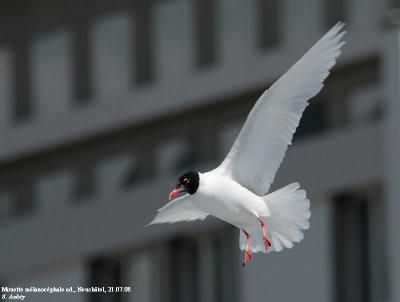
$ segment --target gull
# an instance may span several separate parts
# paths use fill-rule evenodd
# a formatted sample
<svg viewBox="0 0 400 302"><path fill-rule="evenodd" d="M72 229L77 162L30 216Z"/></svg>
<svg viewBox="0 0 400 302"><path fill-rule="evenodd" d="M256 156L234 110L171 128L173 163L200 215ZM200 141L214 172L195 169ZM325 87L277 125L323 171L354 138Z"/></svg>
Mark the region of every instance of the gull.
<svg viewBox="0 0 400 302"><path fill-rule="evenodd" d="M280 251L284 248L293 248L293 242L299 242L304 238L303 231L309 228L310 204L305 192L296 181L272 193L268 193L272 182L295 132L303 112L308 104L308 100L317 94L322 88L325 80L341 52L341 47L346 43L341 39L346 32L342 30L344 23L339 22L326 33L317 43L268 89L259 98L250 112L240 132L227 156L219 166L213 170L203 173L191 170L179 177L175 187L169 195L170 202L160 209L150 224L171 223L186 221L203 220L210 214L240 229L239 248L246 251L242 267L257 252ZM176 195L183 192L188 193L181 197L174 199Z"/></svg>

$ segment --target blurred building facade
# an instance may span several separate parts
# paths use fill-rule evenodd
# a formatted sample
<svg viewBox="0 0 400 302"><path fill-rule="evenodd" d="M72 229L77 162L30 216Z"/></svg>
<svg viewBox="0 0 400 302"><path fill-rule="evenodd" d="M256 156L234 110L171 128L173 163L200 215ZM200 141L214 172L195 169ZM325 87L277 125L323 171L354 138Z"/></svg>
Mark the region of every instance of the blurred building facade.
<svg viewBox="0 0 400 302"><path fill-rule="evenodd" d="M394 264L387 250L389 217L385 201L387 190L383 142L385 112L383 63L387 58L383 20L392 3L376 0L313 0L305 2L290 0L147 0L30 1L1 1L0 9L0 286L132 286L132 294L32 295L28 301L192 301L298 301L395 301L391 279ZM298 180L311 200L311 228L305 234L305 239L291 250L254 257L243 270L240 266L244 254L238 250L238 230L211 218L203 222L144 227L167 200L167 196L180 173L193 169L204 171L218 164L229 150L249 111L260 94L283 73L339 19L347 23L346 46L324 88L306 110L294 140L278 173L273 190Z"/></svg>

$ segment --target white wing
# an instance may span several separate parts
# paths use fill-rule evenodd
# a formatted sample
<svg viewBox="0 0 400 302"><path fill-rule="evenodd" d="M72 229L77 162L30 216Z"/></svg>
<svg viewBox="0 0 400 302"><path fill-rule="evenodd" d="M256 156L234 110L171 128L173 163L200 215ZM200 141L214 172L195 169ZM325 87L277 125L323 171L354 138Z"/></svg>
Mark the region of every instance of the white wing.
<svg viewBox="0 0 400 302"><path fill-rule="evenodd" d="M178 222L183 221L204 220L208 215L208 214L200 210L194 205L190 199L190 195L187 194L170 202L162 208L158 209L158 213L149 225L153 224L170 223Z"/></svg>
<svg viewBox="0 0 400 302"><path fill-rule="evenodd" d="M346 42L340 42L345 32L340 32L344 24L339 22L327 33L294 65L260 97L251 111L240 133L224 161L216 170L231 176L237 182L260 196L266 194L283 159L288 146L299 123L302 113L307 105L310 98L314 96L322 89L324 79L329 75L329 70L335 63L337 57L341 53L340 49Z"/></svg>

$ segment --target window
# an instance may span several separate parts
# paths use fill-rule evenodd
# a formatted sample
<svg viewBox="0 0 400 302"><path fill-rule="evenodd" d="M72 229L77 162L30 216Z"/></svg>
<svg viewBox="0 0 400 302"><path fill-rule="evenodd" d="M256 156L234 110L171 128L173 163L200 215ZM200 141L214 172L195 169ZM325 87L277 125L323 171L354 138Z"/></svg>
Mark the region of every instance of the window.
<svg viewBox="0 0 400 302"><path fill-rule="evenodd" d="M33 190L32 180L28 178L21 178L14 181L10 187L9 186L13 202L13 212L17 215L28 213L33 211L34 207L33 197L33 193L32 188Z"/></svg>
<svg viewBox="0 0 400 302"><path fill-rule="evenodd" d="M147 176L143 174L141 170L142 170L139 164L136 159L133 159L128 165L127 169L126 167L126 172L122 181L122 185L125 187L130 187L136 184L141 178Z"/></svg>
<svg viewBox="0 0 400 302"><path fill-rule="evenodd" d="M389 245L388 239L389 240L387 221L388 223L387 206L387 196L383 193L382 188L376 187L369 191L366 199L368 210L368 235L370 244L369 247L369 273L370 283L369 294L371 298L371 301L389 301L389 279L389 272L391 268L388 267L389 258L388 253L389 249L385 248ZM379 244L376 244L377 237L379 240Z"/></svg>
<svg viewBox="0 0 400 302"><path fill-rule="evenodd" d="M123 299L123 302L136 302L134 301L149 302L156 301L154 291L156 288L156 284L158 281L165 282L162 278L162 273L160 267L156 267L152 262L152 253L148 250L144 250L137 252L132 256L125 260L123 265L124 269L123 276L123 286L131 286L134 292L126 296L126 299ZM155 276L160 279L162 280L156 280ZM141 290L134 290L139 289Z"/></svg>
<svg viewBox="0 0 400 302"><path fill-rule="evenodd" d="M60 114L67 112L70 103L73 98L72 83L72 42L70 32L65 30L60 30L49 33L42 34L34 38L31 44L31 61L32 65L30 81L31 79L32 96L35 107L35 111L39 117L52 117L53 115Z"/></svg>
<svg viewBox="0 0 400 302"><path fill-rule="evenodd" d="M164 80L173 79L184 76L188 73L193 62L192 56L193 52L192 48L193 44L191 40L193 36L191 17L191 7L192 1L186 0L177 0L170 2L163 1L156 3L153 9L155 26L155 41L157 44L155 48L156 53L155 57L157 61L157 74Z"/></svg>
<svg viewBox="0 0 400 302"><path fill-rule="evenodd" d="M22 36L17 39L13 41L13 56L12 58L13 62L14 74L13 81L14 85L13 90L13 98L14 96L12 112L13 119L18 122L23 122L30 118L32 114L31 91L30 77L31 73L30 54L29 52L28 39L26 36Z"/></svg>
<svg viewBox="0 0 400 302"><path fill-rule="evenodd" d="M335 220L336 266L337 301L343 301L362 302L369 301L369 290L370 286L369 273L369 239L368 206L366 200L359 196L346 194L347 195L338 196L335 202Z"/></svg>
<svg viewBox="0 0 400 302"><path fill-rule="evenodd" d="M209 250L209 258L205 258L204 255L200 256L202 258L198 264L202 263L202 266L198 268L202 271L203 282L207 280L207 279L214 280L214 283L210 289L210 301L217 301L226 302L230 301L235 302L239 301L239 287L238 287L240 263L242 254L238 248L237 242L238 238L238 232L233 226L228 226L209 237L210 242L206 243L202 242L199 246L199 248L205 248ZM203 292L207 290L208 287L200 287L200 291ZM200 284L204 286L204 283Z"/></svg>
<svg viewBox="0 0 400 302"><path fill-rule="evenodd" d="M280 27L279 29L280 22L279 18L280 14L279 6L282 1L276 0L258 0L258 8L257 6L258 15L259 43L262 48L268 48L277 44L279 41Z"/></svg>
<svg viewBox="0 0 400 302"><path fill-rule="evenodd" d="M378 85L369 85L371 86L360 87L351 92L346 103L348 117L350 123L355 125L366 124L373 122L379 119L383 113L383 109L381 99L380 100L381 94Z"/></svg>
<svg viewBox="0 0 400 302"><path fill-rule="evenodd" d="M195 46L197 57L197 65L201 67L209 65L215 62L216 58L216 36L215 27L216 21L215 4L215 0L195 0L195 28L196 42Z"/></svg>
<svg viewBox="0 0 400 302"><path fill-rule="evenodd" d="M218 137L218 147L217 154L218 160L222 161L228 153L230 150L237 136L239 135L240 131L244 124L244 120L235 120L228 123L221 128Z"/></svg>
<svg viewBox="0 0 400 302"><path fill-rule="evenodd" d="M90 49L89 34L89 30L87 22L83 21L77 21L72 28L73 32L73 41L74 77L74 84L75 94L74 98L76 103L81 104L88 102L91 95L90 76Z"/></svg>
<svg viewBox="0 0 400 302"><path fill-rule="evenodd" d="M119 262L115 260L111 259L97 259L90 264L89 282L88 287L105 287L106 289L109 287L118 287L123 286L121 283L121 266ZM104 294L100 292L98 293L94 292L90 294L90 301L97 302L117 302L121 301L121 293ZM135 294L134 290L131 296ZM136 288L132 285L133 290Z"/></svg>
<svg viewBox="0 0 400 302"><path fill-rule="evenodd" d="M198 277L198 265L197 261L198 257L198 253L196 243L189 240L178 240L180 239L171 241L169 248L170 258L169 285L171 289L170 294L170 301L184 302L185 301L195 301L199 291L197 279Z"/></svg>
<svg viewBox="0 0 400 302"><path fill-rule="evenodd" d="M149 82L153 79L154 74L153 57L153 27L151 9L150 2L143 1L139 7L135 11L135 36L134 34L135 42L135 69L136 67L135 79L138 84L145 84Z"/></svg>
<svg viewBox="0 0 400 302"><path fill-rule="evenodd" d="M100 192L98 193L105 193L114 192L120 190L121 186L128 184L128 182L133 182L136 180L135 177L137 170L137 161L133 154L128 153L124 153L115 155L102 159L96 169L96 174L97 182Z"/></svg>
<svg viewBox="0 0 400 302"><path fill-rule="evenodd" d="M299 125L294 135L294 139L302 138L313 134L320 133L324 131L328 128L328 123L326 113L327 115L326 108L326 103L321 99L316 98L306 108L304 112Z"/></svg>
<svg viewBox="0 0 400 302"><path fill-rule="evenodd" d="M67 201L71 198L71 194L73 186L73 175L67 171L55 171L42 176L38 179L34 187L34 192L35 196L34 198L36 206L39 208L39 211L50 212L61 209L66 205Z"/></svg>
<svg viewBox="0 0 400 302"><path fill-rule="evenodd" d="M12 215L13 209L13 204L11 194L7 190L3 189L0 188L0 220L2 220Z"/></svg>
<svg viewBox="0 0 400 302"><path fill-rule="evenodd" d="M73 193L73 197L75 202L79 203L88 201L88 199L94 195L95 189L95 181L93 164L88 162L81 164L75 168L74 180Z"/></svg>
<svg viewBox="0 0 400 302"><path fill-rule="evenodd" d="M0 129L4 126L10 121L12 105L12 91L13 93L12 80L13 77L12 72L12 55L9 49L4 47L0 47Z"/></svg>
<svg viewBox="0 0 400 302"><path fill-rule="evenodd" d="M133 53L132 42L133 36L132 32L133 28L131 14L124 12L119 12L99 18L92 24L91 31L91 42L92 60L90 65L91 69L93 93L95 97L99 97L104 98L109 101L113 101L113 97L120 95L125 92L131 87L132 82L132 63Z"/></svg>
<svg viewBox="0 0 400 302"><path fill-rule="evenodd" d="M258 12L256 9L256 0L249 0L245 1L239 0L218 0L218 17L217 21L218 27L218 40L219 50L221 54L221 60L231 62L228 64L237 64L237 62L245 59L249 56L253 55L257 45L257 32L256 23Z"/></svg>
<svg viewBox="0 0 400 302"><path fill-rule="evenodd" d="M171 174L180 173L186 171L186 169L193 169L195 164L199 163L200 159L199 149L198 146L198 142L195 138L181 137L162 143L158 148L156 152L157 164L157 172L160 174L164 174L173 173Z"/></svg>

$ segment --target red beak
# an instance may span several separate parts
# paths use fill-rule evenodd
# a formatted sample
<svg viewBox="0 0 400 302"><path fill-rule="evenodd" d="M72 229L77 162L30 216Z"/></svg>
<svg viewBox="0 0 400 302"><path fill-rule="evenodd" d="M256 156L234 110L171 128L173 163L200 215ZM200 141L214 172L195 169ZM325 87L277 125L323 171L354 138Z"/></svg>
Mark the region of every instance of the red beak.
<svg viewBox="0 0 400 302"><path fill-rule="evenodd" d="M182 188L181 187L173 189L169 195L169 200L172 200L176 195L182 191Z"/></svg>

